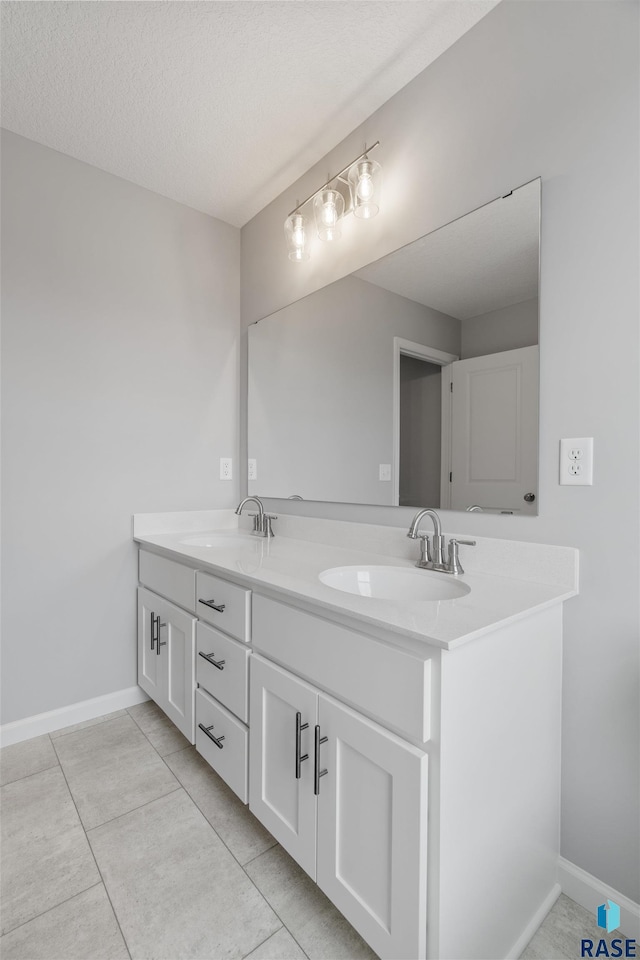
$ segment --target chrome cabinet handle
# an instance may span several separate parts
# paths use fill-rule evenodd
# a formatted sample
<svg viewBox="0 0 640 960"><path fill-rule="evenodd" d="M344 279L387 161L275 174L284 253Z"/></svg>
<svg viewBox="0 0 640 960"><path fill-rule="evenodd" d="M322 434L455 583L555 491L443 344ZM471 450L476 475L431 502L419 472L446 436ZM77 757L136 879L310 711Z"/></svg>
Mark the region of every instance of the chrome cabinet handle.
<svg viewBox="0 0 640 960"><path fill-rule="evenodd" d="M155 614L152 610L150 614L151 620L151 624L150 647L152 652L155 648L155 643L157 639L155 631L156 623ZM158 620L160 619L158 616Z"/></svg>
<svg viewBox="0 0 640 960"><path fill-rule="evenodd" d="M162 622L159 614L156 620L157 631L156 638L156 653L159 657L161 651L161 647L167 645L167 641L162 641L160 638L160 632L161 628L167 626L166 622Z"/></svg>
<svg viewBox="0 0 640 960"><path fill-rule="evenodd" d="M214 728L213 724L208 727L206 727L201 723L198 724L200 730L202 730L210 740L212 740L219 749L223 749L223 745L221 741L225 740L225 736L215 737L210 731Z"/></svg>
<svg viewBox="0 0 640 960"><path fill-rule="evenodd" d="M523 498L525 502L531 503L535 501L536 497L534 493L530 492L525 494Z"/></svg>
<svg viewBox="0 0 640 960"><path fill-rule="evenodd" d="M214 599L208 600L199 599L198 602L211 608L221 613L225 610L225 604L216 604Z"/></svg>
<svg viewBox="0 0 640 960"><path fill-rule="evenodd" d="M308 754L301 755L301 735L302 731L308 728L309 724L307 723L302 724L301 712L296 712L296 735L295 758L295 779L301 779L301 763L308 758Z"/></svg>
<svg viewBox="0 0 640 960"><path fill-rule="evenodd" d="M218 669L222 671L226 662L224 659L217 661L214 658L216 653L206 654L200 651L198 655Z"/></svg>
<svg viewBox="0 0 640 960"><path fill-rule="evenodd" d="M328 741L328 736L321 737L320 732L320 725L315 725L315 757L314 780L314 794L317 796L320 792L320 778L327 774L327 768L320 770L320 745Z"/></svg>

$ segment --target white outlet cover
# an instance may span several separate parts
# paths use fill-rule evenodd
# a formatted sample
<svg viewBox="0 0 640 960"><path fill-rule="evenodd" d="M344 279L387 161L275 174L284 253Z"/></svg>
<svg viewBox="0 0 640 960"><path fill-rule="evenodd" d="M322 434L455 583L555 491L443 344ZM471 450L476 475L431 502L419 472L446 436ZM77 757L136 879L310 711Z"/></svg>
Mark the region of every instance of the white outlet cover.
<svg viewBox="0 0 640 960"><path fill-rule="evenodd" d="M249 458L248 461L248 480L257 480L257 460Z"/></svg>
<svg viewBox="0 0 640 960"><path fill-rule="evenodd" d="M559 484L564 485L593 485L593 438L567 438L560 441Z"/></svg>
<svg viewBox="0 0 640 960"><path fill-rule="evenodd" d="M391 464L379 464L379 481L391 481Z"/></svg>
<svg viewBox="0 0 640 960"><path fill-rule="evenodd" d="M232 468L232 458L220 458L220 480L232 480L233 473Z"/></svg>

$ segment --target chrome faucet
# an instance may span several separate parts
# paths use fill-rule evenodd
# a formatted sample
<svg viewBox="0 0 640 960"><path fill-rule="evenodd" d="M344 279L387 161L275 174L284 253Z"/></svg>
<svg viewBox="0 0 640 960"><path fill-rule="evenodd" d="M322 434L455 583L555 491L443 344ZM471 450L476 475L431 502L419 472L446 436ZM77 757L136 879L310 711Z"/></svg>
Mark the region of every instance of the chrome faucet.
<svg viewBox="0 0 640 960"><path fill-rule="evenodd" d="M440 518L434 510L427 508L418 512L412 521L407 536L412 539L420 539L421 556L416 566L424 568L441 570L445 569L444 556L444 539L442 532ZM431 543L428 536L418 532L421 521L426 516L432 520L434 531Z"/></svg>
<svg viewBox="0 0 640 960"><path fill-rule="evenodd" d="M262 501L258 497L250 496L243 499L235 510L236 515L241 515L244 505L249 502L254 502L257 506L259 512L252 514L248 514L254 519L252 534L259 537L270 538L274 536L271 524L272 520L277 519L277 516L265 513Z"/></svg>
<svg viewBox="0 0 640 960"><path fill-rule="evenodd" d="M409 538L420 540L420 558L416 563L416 567L457 575L464 572L458 557L458 548L459 544L474 546L476 542L451 538L448 547L448 561L444 561L444 553L445 539L442 533L440 518L434 510L428 508L419 511L413 519L407 534ZM428 535L419 533L419 527L422 520L426 515L432 520L434 532L431 542Z"/></svg>

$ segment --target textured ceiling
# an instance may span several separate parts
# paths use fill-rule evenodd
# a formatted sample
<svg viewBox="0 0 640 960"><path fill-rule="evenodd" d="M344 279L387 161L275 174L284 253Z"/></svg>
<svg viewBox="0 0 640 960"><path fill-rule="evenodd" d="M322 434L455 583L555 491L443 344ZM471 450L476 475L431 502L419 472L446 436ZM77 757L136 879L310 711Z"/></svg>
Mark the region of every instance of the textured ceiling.
<svg viewBox="0 0 640 960"><path fill-rule="evenodd" d="M233 224L243 225L493 8L498 0L233 0L54 2L4 0L2 7L2 125L8 129Z"/></svg>
<svg viewBox="0 0 640 960"><path fill-rule="evenodd" d="M494 201L358 271L355 276L459 319L466 319L537 297L538 293L540 199L540 183L536 180L513 191L509 196Z"/></svg>

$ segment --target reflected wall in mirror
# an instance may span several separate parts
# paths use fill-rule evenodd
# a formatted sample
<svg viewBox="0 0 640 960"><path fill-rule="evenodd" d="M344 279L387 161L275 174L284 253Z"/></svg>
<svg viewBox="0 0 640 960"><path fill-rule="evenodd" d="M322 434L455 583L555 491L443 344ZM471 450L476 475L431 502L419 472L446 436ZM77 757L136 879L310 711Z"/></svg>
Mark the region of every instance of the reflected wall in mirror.
<svg viewBox="0 0 640 960"><path fill-rule="evenodd" d="M535 180L262 320L249 328L248 421L249 494L267 497L496 512L536 514L538 502L538 309L540 180Z"/></svg>

